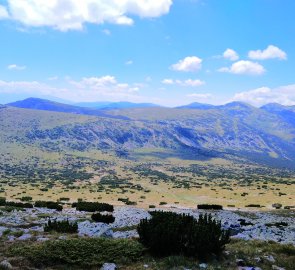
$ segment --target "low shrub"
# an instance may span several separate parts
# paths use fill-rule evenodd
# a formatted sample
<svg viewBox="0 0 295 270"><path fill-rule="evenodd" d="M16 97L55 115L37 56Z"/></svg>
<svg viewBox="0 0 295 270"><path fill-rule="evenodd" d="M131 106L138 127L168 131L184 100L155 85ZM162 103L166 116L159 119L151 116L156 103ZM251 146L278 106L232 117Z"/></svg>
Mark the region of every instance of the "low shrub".
<svg viewBox="0 0 295 270"><path fill-rule="evenodd" d="M2 197L0 197L0 206L5 206L6 204L6 198Z"/></svg>
<svg viewBox="0 0 295 270"><path fill-rule="evenodd" d="M192 216L170 212L151 212L152 217L150 220L146 219L142 220L141 221L137 229L139 234L139 240L143 245L147 247L152 254L158 256L181 255L203 258L213 254L219 255L224 248L225 244L229 243L229 231L222 230L220 222L214 220L211 215L200 215L198 220L194 219Z"/></svg>
<svg viewBox="0 0 295 270"><path fill-rule="evenodd" d="M72 207L77 207L75 208L79 211L94 212L103 212L101 211L113 212L114 210L114 206L106 203L92 202L87 202L81 201L73 204L72 203Z"/></svg>
<svg viewBox="0 0 295 270"><path fill-rule="evenodd" d="M282 204L278 203L274 203L273 205L272 203L272 207L276 209L281 209L282 208Z"/></svg>
<svg viewBox="0 0 295 270"><path fill-rule="evenodd" d="M248 222L244 219L238 219L238 221L239 221L241 226L252 226L255 225L251 222Z"/></svg>
<svg viewBox="0 0 295 270"><path fill-rule="evenodd" d="M36 201L34 205L35 207L46 208L50 209L54 209L58 211L62 211L63 207L59 203L51 201Z"/></svg>
<svg viewBox="0 0 295 270"><path fill-rule="evenodd" d="M32 201L32 197L30 196L25 196L23 197L19 200L26 202Z"/></svg>
<svg viewBox="0 0 295 270"><path fill-rule="evenodd" d="M255 208L259 208L263 207L259 204L251 204L244 206L247 207L251 207Z"/></svg>
<svg viewBox="0 0 295 270"><path fill-rule="evenodd" d="M41 268L45 266L66 265L68 266L61 269L68 269L72 266L80 266L80 269L88 269L91 267L99 267L106 262L112 262L117 264L121 263L138 261L142 257L144 250L143 246L137 241L126 239L89 238L85 239L76 239L64 240L48 241L28 246L18 244L11 247L9 251L10 256L20 256L32 262L36 267Z"/></svg>
<svg viewBox="0 0 295 270"><path fill-rule="evenodd" d="M103 215L99 213L94 213L93 215L92 213L91 219L96 222L100 222L109 224L114 222L115 221L115 217L114 219L113 215Z"/></svg>
<svg viewBox="0 0 295 270"><path fill-rule="evenodd" d="M58 221L55 220L53 221L52 222L50 218L46 225L45 223L44 230L44 232L50 232L55 231L61 233L77 233L78 231L78 225L76 222L74 223L69 222L68 220Z"/></svg>
<svg viewBox="0 0 295 270"><path fill-rule="evenodd" d="M196 206L198 207L197 208L201 210L201 209L206 210L222 210L223 208L223 206L214 204L201 204Z"/></svg>
<svg viewBox="0 0 295 270"><path fill-rule="evenodd" d="M24 203L18 202L6 201L5 206L13 207L24 208L33 208L33 205L30 203Z"/></svg>
<svg viewBox="0 0 295 270"><path fill-rule="evenodd" d="M266 223L265 226L270 227L276 227L281 228L279 227L284 227L288 226L288 223L286 222L275 222L273 223Z"/></svg>

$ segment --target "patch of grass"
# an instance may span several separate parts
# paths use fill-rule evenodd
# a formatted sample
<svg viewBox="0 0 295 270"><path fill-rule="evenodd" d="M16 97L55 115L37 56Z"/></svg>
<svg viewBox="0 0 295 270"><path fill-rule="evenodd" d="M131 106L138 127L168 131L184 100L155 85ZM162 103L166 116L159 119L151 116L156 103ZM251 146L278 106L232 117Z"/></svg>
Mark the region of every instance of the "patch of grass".
<svg viewBox="0 0 295 270"><path fill-rule="evenodd" d="M230 253L235 258L243 259L247 265L253 265L258 266L264 270L270 270L273 263L263 260L261 264L258 264L255 260L256 257L261 257L262 259L264 255L268 256L269 255L273 255L276 261L275 264L288 270L293 270L295 263L295 246L291 245L285 245L270 241L268 242L255 240L251 241L232 240L230 244L227 245L227 249Z"/></svg>
<svg viewBox="0 0 295 270"><path fill-rule="evenodd" d="M42 243L35 243L29 246L17 244L10 247L6 253L10 256L16 256L23 257L31 262L37 267L61 265L78 266L101 266L104 262L124 263L136 261L140 259L144 251L144 249L142 245L136 241L124 239L113 239L100 238L96 239L74 239L58 241L50 241Z"/></svg>

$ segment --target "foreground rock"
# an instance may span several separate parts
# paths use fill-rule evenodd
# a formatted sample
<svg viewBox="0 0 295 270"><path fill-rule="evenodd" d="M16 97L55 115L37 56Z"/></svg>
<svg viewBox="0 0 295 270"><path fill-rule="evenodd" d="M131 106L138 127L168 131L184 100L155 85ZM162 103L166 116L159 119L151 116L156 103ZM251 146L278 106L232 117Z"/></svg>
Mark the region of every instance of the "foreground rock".
<svg viewBox="0 0 295 270"><path fill-rule="evenodd" d="M46 241L49 236L43 232L43 225L48 221L48 217L58 220L68 220L74 222L78 222L78 233L80 237L102 237L125 238L133 238L138 236L135 226L140 223L140 219L151 218L150 213L146 210L133 207L115 207L114 213L115 221L113 224L96 223L91 221L90 213L78 211L72 208L66 209L60 212L54 210L42 208L26 209L23 211L4 212L0 217L0 238L5 233L7 241L27 240ZM260 212L256 211L246 212L236 212L224 210L218 211L209 211L193 209L186 209L166 208L157 210L171 211L188 214L198 218L200 214L209 213L215 218L221 221L224 229L229 229L233 238L237 238L247 240L255 239L262 240L271 240L281 243L290 243L295 245L295 216L282 216L268 212ZM22 236L14 237L18 232Z"/></svg>
<svg viewBox="0 0 295 270"><path fill-rule="evenodd" d="M101 270L116 270L117 268L116 264L112 263L105 263L101 268Z"/></svg>

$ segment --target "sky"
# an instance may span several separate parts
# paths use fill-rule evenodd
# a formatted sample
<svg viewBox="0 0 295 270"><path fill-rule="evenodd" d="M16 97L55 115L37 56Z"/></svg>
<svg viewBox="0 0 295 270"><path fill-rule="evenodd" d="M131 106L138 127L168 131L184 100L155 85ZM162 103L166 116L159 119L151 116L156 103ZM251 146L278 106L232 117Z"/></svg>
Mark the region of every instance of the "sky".
<svg viewBox="0 0 295 270"><path fill-rule="evenodd" d="M285 105L295 105L295 0L112 0L0 0L0 104L31 97L38 97L67 102L124 101L154 103L167 106L175 106L196 102L214 104L222 104L234 101L242 101L257 106L275 102Z"/></svg>

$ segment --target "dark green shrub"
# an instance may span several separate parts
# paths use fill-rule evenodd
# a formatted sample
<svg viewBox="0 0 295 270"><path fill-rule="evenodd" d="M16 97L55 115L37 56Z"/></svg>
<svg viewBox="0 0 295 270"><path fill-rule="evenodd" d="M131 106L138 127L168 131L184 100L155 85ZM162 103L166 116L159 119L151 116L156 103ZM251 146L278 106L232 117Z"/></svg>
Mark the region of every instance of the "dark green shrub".
<svg viewBox="0 0 295 270"><path fill-rule="evenodd" d="M255 208L259 208L263 207L259 204L251 204L244 206L247 207L251 207Z"/></svg>
<svg viewBox="0 0 295 270"><path fill-rule="evenodd" d="M15 207L24 208L33 208L33 205L30 203L24 203L18 202L6 201L5 206Z"/></svg>
<svg viewBox="0 0 295 270"><path fill-rule="evenodd" d="M73 202L72 207L77 207L75 208L79 211L94 212L103 212L101 211L113 212L114 210L114 206L106 203L90 202L79 201L81 202L74 203Z"/></svg>
<svg viewBox="0 0 295 270"><path fill-rule="evenodd" d="M6 204L6 198L2 197L0 197L0 206L5 206Z"/></svg>
<svg viewBox="0 0 295 270"><path fill-rule="evenodd" d="M30 196L25 196L23 197L19 200L27 202L32 201L32 197Z"/></svg>
<svg viewBox="0 0 295 270"><path fill-rule="evenodd" d="M69 222L68 220L58 221L55 220L53 221L52 222L50 218L46 225L45 223L44 230L44 232L50 232L55 231L61 233L77 233L78 231L78 225L76 222L74 223Z"/></svg>
<svg viewBox="0 0 295 270"><path fill-rule="evenodd" d="M198 210L199 209L210 210L221 210L224 208L220 205L212 204L199 204L201 205L197 205Z"/></svg>
<svg viewBox="0 0 295 270"><path fill-rule="evenodd" d="M229 231L225 231L221 229L221 223L212 219L212 215L200 215L198 220L194 219L192 216L170 212L151 212L152 217L150 220L146 219L142 220L141 221L137 229L140 237L139 241L148 248L151 253L158 256L181 255L203 258L211 254L219 255L229 241Z"/></svg>
<svg viewBox="0 0 295 270"><path fill-rule="evenodd" d="M54 209L58 211L62 211L63 207L59 203L51 201L36 201L34 205L35 207L46 208L50 209Z"/></svg>
<svg viewBox="0 0 295 270"><path fill-rule="evenodd" d="M113 215L103 215L99 213L93 213L91 217L93 221L98 222L106 223L109 224L114 222L115 221L115 217L114 219Z"/></svg>

